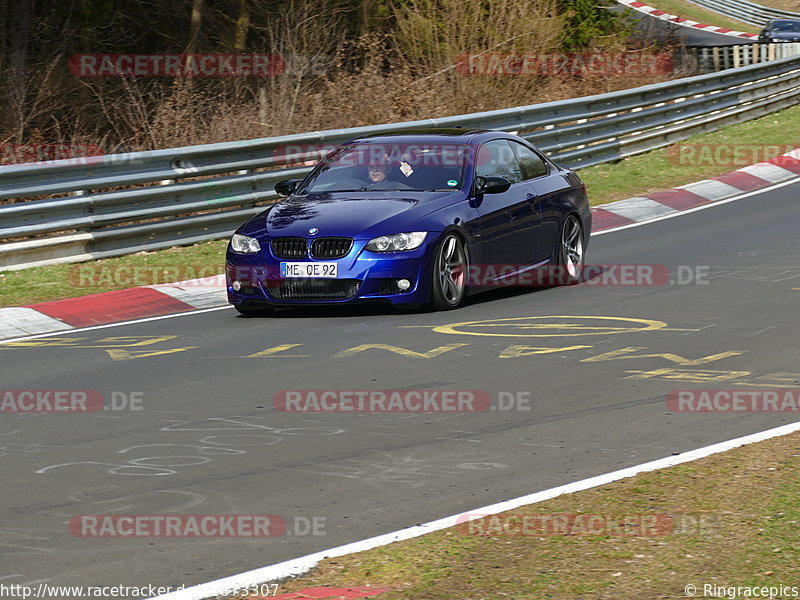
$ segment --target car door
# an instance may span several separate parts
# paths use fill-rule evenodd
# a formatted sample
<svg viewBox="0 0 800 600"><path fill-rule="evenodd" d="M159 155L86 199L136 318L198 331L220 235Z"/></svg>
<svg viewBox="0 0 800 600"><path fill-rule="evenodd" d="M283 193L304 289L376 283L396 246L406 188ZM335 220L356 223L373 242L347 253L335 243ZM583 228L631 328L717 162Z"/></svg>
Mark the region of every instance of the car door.
<svg viewBox="0 0 800 600"><path fill-rule="evenodd" d="M538 263L550 257L554 246L558 240L558 225L560 221L559 194L560 189L559 178L552 176L548 162L536 151L530 147L511 140L511 145L516 153L524 179L531 188L531 194L529 200L534 217L531 228L531 239L533 260Z"/></svg>
<svg viewBox="0 0 800 600"><path fill-rule="evenodd" d="M529 264L534 260L533 242L531 238L534 223L538 218L533 212L531 203L532 189L524 179L519 162L508 140L500 139L486 142L477 150L475 171L477 177L504 177L512 183L506 192L495 194L483 194L476 197L480 238L481 262L488 267L490 265L497 269L506 266L520 266Z"/></svg>

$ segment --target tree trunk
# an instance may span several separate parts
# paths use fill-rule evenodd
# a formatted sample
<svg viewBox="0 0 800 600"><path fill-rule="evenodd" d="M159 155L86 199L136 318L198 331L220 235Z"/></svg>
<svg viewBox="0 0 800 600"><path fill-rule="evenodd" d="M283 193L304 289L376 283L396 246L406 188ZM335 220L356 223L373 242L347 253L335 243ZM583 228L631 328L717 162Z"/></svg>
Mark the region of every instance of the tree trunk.
<svg viewBox="0 0 800 600"><path fill-rule="evenodd" d="M189 39L186 49L186 54L191 54L196 53L200 37L203 18L205 10L205 0L193 0L192 6Z"/></svg>
<svg viewBox="0 0 800 600"><path fill-rule="evenodd" d="M25 133L25 121L24 117L27 94L27 72L31 19L31 11L30 0L16 0L11 3L10 25L8 37L10 60L10 73L11 87L10 94L13 105L15 134L17 143L23 144Z"/></svg>
<svg viewBox="0 0 800 600"><path fill-rule="evenodd" d="M250 26L250 11L249 0L240 0L239 11L239 17L236 23L236 27L234 39L234 51L238 53L244 52L246 47L247 37Z"/></svg>

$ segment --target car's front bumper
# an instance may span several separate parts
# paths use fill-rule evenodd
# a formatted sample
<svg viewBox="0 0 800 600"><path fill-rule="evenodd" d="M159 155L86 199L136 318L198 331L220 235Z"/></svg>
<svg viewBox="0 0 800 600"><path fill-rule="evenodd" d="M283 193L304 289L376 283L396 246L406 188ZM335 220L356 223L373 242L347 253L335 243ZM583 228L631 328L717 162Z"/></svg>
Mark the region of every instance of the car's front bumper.
<svg viewBox="0 0 800 600"><path fill-rule="evenodd" d="M389 253L370 252L364 249L368 240L355 240L350 252L341 259L282 259L274 256L267 242L261 242L262 250L255 254L237 254L228 249L226 260L226 285L229 303L245 306L269 305L286 306L357 303L375 301L389 302L395 304L412 304L428 302L430 295L430 262L429 257L437 241L437 235L429 233L422 245L415 250ZM284 278L280 276L280 262L337 262L338 270L337 279L318 278L312 279ZM408 290L402 292L395 283L403 278L412 283Z"/></svg>

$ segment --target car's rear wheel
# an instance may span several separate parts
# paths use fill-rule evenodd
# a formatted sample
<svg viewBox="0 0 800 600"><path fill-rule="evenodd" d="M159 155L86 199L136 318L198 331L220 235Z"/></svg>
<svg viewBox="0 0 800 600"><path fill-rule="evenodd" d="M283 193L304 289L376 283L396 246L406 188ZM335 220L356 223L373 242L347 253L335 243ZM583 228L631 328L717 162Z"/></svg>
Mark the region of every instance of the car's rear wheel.
<svg viewBox="0 0 800 600"><path fill-rule="evenodd" d="M276 311L274 307L259 305L234 305L235 310L240 314L247 317L256 317L269 315Z"/></svg>
<svg viewBox="0 0 800 600"><path fill-rule="evenodd" d="M581 281L584 265L585 254L583 228L580 221L576 215L570 214L565 220L562 226L559 247L558 267L559 271L558 283L562 285L573 285Z"/></svg>
<svg viewBox="0 0 800 600"><path fill-rule="evenodd" d="M448 310L456 308L460 305L466 294L468 266L468 259L466 249L462 240L453 233L445 235L436 248L432 278L432 294L431 303L432 307L438 310Z"/></svg>

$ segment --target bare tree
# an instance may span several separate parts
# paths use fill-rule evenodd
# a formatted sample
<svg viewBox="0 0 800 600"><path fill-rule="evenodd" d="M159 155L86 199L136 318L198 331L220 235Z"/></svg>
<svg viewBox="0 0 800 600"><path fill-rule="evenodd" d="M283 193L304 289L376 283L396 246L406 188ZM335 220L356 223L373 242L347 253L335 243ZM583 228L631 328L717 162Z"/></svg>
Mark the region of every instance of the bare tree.
<svg viewBox="0 0 800 600"><path fill-rule="evenodd" d="M8 38L10 59L9 70L10 87L9 94L13 115L16 143L22 143L25 133L25 119L24 115L27 95L28 60L31 23L31 0L16 0L11 2Z"/></svg>
<svg viewBox="0 0 800 600"><path fill-rule="evenodd" d="M191 13L189 39L186 48L186 53L191 54L195 53L200 40L202 24L205 11L205 0L193 0Z"/></svg>

